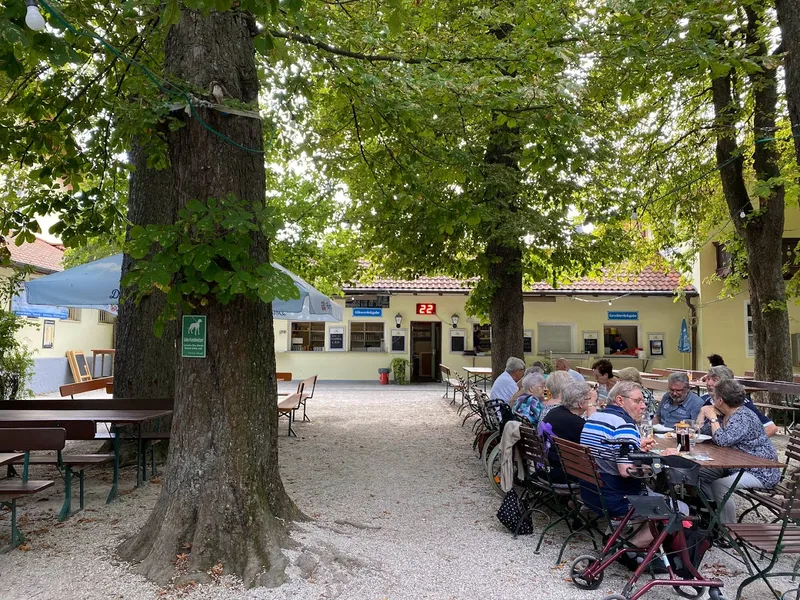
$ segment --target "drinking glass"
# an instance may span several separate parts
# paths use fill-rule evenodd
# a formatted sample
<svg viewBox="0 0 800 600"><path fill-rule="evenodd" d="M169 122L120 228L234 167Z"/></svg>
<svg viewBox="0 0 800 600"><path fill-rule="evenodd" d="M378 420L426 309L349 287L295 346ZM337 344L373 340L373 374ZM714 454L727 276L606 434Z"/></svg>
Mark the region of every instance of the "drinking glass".
<svg viewBox="0 0 800 600"><path fill-rule="evenodd" d="M651 423L641 423L638 427L642 440L649 438L653 438L653 427Z"/></svg>

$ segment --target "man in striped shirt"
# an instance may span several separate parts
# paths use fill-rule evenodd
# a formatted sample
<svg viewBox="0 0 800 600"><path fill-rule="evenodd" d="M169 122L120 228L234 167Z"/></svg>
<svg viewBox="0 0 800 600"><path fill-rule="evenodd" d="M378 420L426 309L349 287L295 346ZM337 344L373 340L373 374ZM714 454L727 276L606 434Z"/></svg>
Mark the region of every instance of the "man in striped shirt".
<svg viewBox="0 0 800 600"><path fill-rule="evenodd" d="M582 430L580 442L590 448L598 466L603 484L603 498L607 509L611 516L621 516L627 513L630 506L625 496L642 494L643 482L628 475L627 470L633 462L621 455L621 450L624 446L620 444L604 444L603 441L626 442L630 451L648 451L654 446L655 440L651 438L641 440L637 425L644 415L646 405L641 386L632 381L620 381L609 391L607 407L588 418ZM584 502L597 513L602 513L602 506L596 488L587 483L581 482L581 495Z"/></svg>

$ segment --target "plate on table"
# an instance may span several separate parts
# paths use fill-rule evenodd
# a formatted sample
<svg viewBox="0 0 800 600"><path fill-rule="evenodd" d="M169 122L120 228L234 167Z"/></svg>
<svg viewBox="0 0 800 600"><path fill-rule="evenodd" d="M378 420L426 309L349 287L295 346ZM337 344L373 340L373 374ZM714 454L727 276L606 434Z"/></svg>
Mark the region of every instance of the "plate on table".
<svg viewBox="0 0 800 600"><path fill-rule="evenodd" d="M660 424L653 425L653 427L654 433L661 433L672 432L674 428L672 428L666 427Z"/></svg>

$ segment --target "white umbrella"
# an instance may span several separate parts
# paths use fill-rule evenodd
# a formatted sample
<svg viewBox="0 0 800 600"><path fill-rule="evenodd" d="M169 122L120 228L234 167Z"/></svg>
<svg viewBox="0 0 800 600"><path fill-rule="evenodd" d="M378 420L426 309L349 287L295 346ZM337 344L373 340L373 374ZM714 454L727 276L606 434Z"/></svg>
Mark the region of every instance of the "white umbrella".
<svg viewBox="0 0 800 600"><path fill-rule="evenodd" d="M33 305L63 306L77 308L92 308L106 310L119 304L122 261L122 253L39 278L25 283L27 302ZM285 300L274 300L272 304L274 319L341 322L343 314L342 308L321 292L299 277L275 262L272 266L282 271L291 277L300 294L299 299Z"/></svg>

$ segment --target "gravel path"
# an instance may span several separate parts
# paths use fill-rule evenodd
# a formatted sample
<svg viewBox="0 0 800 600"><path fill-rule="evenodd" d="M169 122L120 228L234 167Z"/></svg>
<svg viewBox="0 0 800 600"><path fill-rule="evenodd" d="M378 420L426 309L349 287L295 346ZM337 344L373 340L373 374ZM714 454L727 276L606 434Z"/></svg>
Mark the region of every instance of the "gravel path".
<svg viewBox="0 0 800 600"><path fill-rule="evenodd" d="M157 496L160 484L154 482L140 490L133 489L134 471L124 469L119 501L105 506L108 476L103 472L92 472L87 483L90 496L87 510L58 525L54 517L63 487L57 483L51 495L23 500L20 511L22 527L28 538L28 551L16 550L0 556L0 600L81 598L85 600L182 598L223 600L268 599L483 600L487 598L569 598L598 600L623 588L624 572L613 566L599 590L585 593L566 581L569 567L553 565L564 530L557 529L539 556L533 552L537 535L513 539L494 517L501 498L489 489L488 481L471 449L472 434L441 394L441 386L380 386L373 384L320 383L308 408L312 423L297 424L298 439L280 438L281 472L289 494L313 521L297 525L292 535L299 545L285 552L290 560L286 583L279 588L243 590L232 577L225 576L217 583L195 587L160 589L134 574L114 557L117 544L142 525ZM717 574L726 582L726 594L732 598L744 568L715 548L705 556L704 571ZM753 583L743 598L768 599L766 588ZM578 540L568 551L567 561L589 549L588 542ZM677 598L672 591L656 589L647 598ZM775 587L785 590L792 586L779 579ZM0 520L3 536L9 524Z"/></svg>

